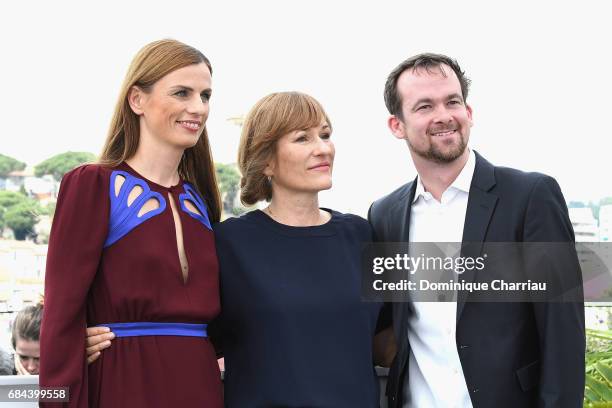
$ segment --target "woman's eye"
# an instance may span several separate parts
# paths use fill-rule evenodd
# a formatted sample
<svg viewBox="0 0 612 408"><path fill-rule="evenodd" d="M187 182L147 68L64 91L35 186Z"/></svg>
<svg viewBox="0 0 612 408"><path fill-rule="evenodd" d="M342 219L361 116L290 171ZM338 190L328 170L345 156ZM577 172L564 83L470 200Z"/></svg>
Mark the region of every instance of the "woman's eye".
<svg viewBox="0 0 612 408"><path fill-rule="evenodd" d="M325 133L320 135L321 139L327 140L331 138L331 133Z"/></svg>
<svg viewBox="0 0 612 408"><path fill-rule="evenodd" d="M181 91L177 91L174 95L176 96L183 97L187 96L187 91L185 90L179 90Z"/></svg>
<svg viewBox="0 0 612 408"><path fill-rule="evenodd" d="M209 93L202 93L201 96L202 101L206 102L210 100L211 96L211 94Z"/></svg>

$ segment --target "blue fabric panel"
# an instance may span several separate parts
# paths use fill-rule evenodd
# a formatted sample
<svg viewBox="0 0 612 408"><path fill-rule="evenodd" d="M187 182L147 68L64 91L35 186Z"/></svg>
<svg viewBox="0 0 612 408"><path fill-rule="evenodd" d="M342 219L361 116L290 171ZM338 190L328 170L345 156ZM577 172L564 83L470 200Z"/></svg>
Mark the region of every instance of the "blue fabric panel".
<svg viewBox="0 0 612 408"><path fill-rule="evenodd" d="M179 199L182 210L192 217L196 219L206 226L208 229L212 230L208 215L207 208L204 201L196 191L192 185L186 182L183 185L185 193L179 195ZM201 214L195 213L191 211L187 208L185 204L185 200L191 201Z"/></svg>
<svg viewBox="0 0 612 408"><path fill-rule="evenodd" d="M111 173L110 192L111 207L109 225L109 233L105 243L104 247L110 246L128 233L133 229L147 220L163 212L166 207L166 201L161 194L151 190L146 182L124 171L115 170ZM149 211L138 218L138 213L146 202L151 198L159 200L159 208ZM135 186L139 186L144 190L134 201L129 207L127 203L129 195ZM115 194L115 181L118 176L124 176L125 180L121 187L117 197Z"/></svg>

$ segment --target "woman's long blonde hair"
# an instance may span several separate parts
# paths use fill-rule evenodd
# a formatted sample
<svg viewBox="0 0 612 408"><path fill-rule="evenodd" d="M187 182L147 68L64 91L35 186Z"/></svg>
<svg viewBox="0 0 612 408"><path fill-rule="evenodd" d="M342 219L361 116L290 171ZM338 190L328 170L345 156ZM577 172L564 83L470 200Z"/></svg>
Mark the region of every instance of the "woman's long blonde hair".
<svg viewBox="0 0 612 408"><path fill-rule="evenodd" d="M139 116L134 113L130 107L128 100L128 95L131 88L136 86L147 92L160 79L171 72L184 67L195 64L205 63L212 74L212 68L208 59L198 50L190 46L175 40L167 39L149 43L140 50L132 61L121 88L108 133L99 161L101 165L115 167L135 154L137 150L140 137ZM200 137L194 146L186 149L180 162L178 170L180 176L194 185L206 201L211 222L219 222L221 213L220 196L216 181L215 169L206 127L205 126Z"/></svg>

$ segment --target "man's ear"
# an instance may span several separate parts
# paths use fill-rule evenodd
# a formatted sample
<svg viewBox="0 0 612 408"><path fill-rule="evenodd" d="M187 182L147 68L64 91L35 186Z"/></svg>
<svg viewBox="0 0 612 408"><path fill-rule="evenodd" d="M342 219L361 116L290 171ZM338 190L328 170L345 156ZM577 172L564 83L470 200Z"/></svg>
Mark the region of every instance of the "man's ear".
<svg viewBox="0 0 612 408"><path fill-rule="evenodd" d="M399 139L403 139L405 138L404 133L404 123L395 115L391 115L388 119L388 126L394 136Z"/></svg>
<svg viewBox="0 0 612 408"><path fill-rule="evenodd" d="M146 95L142 89L136 86L132 86L129 91L127 99L131 109L137 115L142 115L144 111L143 107L145 98Z"/></svg>

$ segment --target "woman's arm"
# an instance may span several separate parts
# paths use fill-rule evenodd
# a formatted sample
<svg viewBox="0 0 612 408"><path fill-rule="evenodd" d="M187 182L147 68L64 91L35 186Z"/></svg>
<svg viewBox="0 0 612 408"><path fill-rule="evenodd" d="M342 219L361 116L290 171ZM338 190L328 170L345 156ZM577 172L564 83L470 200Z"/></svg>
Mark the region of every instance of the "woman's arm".
<svg viewBox="0 0 612 408"><path fill-rule="evenodd" d="M87 369L84 346L85 340L87 294L97 271L108 229L109 199L109 178L100 166L87 165L78 168L66 174L62 181L50 237L45 276L45 302L40 339L41 357L39 382L41 387L69 387L70 402L61 405L67 407L88 407L87 384ZM41 408L49 405L41 403Z"/></svg>
<svg viewBox="0 0 612 408"><path fill-rule="evenodd" d="M390 367L397 351L396 343L394 333L392 327L388 327L375 335L374 340L374 364L384 367Z"/></svg>
<svg viewBox="0 0 612 408"><path fill-rule="evenodd" d="M397 352L397 344L393 330L392 319L392 307L390 303L385 303L380 311L377 323L376 332L374 339L373 352L375 364L384 367L390 367Z"/></svg>

